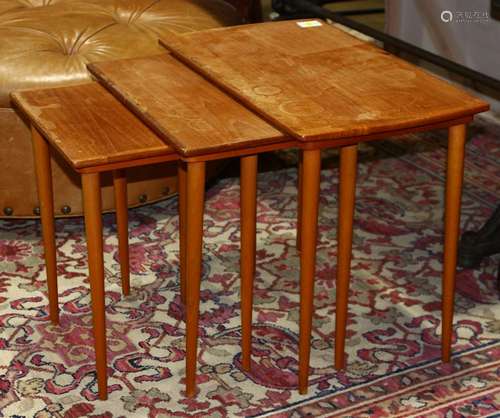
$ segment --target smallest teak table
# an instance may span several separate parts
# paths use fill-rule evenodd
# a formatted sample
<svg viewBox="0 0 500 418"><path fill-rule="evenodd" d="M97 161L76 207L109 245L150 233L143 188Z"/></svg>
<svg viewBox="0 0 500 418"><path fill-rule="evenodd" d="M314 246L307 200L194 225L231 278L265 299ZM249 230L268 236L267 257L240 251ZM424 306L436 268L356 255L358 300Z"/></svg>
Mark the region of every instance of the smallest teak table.
<svg viewBox="0 0 500 418"><path fill-rule="evenodd" d="M97 83L87 83L73 86L22 91L11 94L13 100L31 122L37 184L40 204L49 298L50 320L57 325L59 320L52 178L50 158L50 149L63 157L72 169L81 175L85 224L87 239L89 273L94 330L98 393L100 399L107 399L107 377L104 276L100 173L112 171L113 175L119 244L119 251L123 292L129 294L129 279L127 189L125 169L145 165L178 160L177 154L103 88Z"/></svg>

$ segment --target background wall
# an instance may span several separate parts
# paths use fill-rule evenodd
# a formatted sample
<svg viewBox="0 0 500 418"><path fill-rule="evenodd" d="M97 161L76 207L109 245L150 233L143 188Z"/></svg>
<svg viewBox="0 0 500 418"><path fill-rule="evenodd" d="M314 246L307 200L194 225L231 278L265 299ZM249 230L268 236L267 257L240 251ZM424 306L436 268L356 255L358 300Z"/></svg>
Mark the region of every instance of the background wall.
<svg viewBox="0 0 500 418"><path fill-rule="evenodd" d="M386 0L386 29L387 33L440 55L495 78L500 79L500 22L490 16L491 0L422 0L414 1ZM444 11L443 19L452 21L443 21L441 16Z"/></svg>

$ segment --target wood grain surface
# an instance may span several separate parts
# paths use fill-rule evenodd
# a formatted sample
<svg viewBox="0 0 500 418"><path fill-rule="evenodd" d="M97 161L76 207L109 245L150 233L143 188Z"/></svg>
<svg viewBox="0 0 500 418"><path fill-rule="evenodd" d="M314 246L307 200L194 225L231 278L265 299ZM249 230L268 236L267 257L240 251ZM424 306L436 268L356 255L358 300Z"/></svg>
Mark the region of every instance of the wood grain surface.
<svg viewBox="0 0 500 418"><path fill-rule="evenodd" d="M175 56L284 131L303 141L310 141L358 136L424 125L461 118L487 110L488 104L466 93L462 90L372 45L359 40L334 27L318 20L319 26L307 27L298 26L302 21L274 22L223 28L170 36L159 41Z"/></svg>
<svg viewBox="0 0 500 418"><path fill-rule="evenodd" d="M57 149L68 162L76 169L86 168L95 166L169 154L174 156L174 150L166 144L98 83L87 83L65 87L20 91L12 94L13 101L18 106L52 146Z"/></svg>
<svg viewBox="0 0 500 418"><path fill-rule="evenodd" d="M284 135L199 75L168 54L157 56L89 64L88 68L97 78L104 85L132 111L178 151L182 156L194 156L279 142L285 139Z"/></svg>

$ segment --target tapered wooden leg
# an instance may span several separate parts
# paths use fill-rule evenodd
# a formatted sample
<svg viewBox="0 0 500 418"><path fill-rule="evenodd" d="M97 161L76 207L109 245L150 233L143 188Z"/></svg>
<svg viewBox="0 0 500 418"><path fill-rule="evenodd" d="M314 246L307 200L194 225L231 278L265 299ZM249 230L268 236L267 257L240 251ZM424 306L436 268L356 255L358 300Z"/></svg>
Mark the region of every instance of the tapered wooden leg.
<svg viewBox="0 0 500 418"><path fill-rule="evenodd" d="M301 394L307 394L308 383L311 333L313 309L314 283L316 258L317 232L318 213L320 182L321 156L321 150L303 150L303 169L302 188L308 192L301 195L302 216L301 227L301 255L300 260L301 264L300 279L300 324L299 347L299 390Z"/></svg>
<svg viewBox="0 0 500 418"><path fill-rule="evenodd" d="M460 223L461 194L462 188L464 165L464 155L466 131L466 125L458 125L449 128L448 152L446 190L444 240L444 266L442 284L443 289L442 302L442 361L449 362L451 358L451 348L453 324L454 298L456 265L457 261L457 251Z"/></svg>
<svg viewBox="0 0 500 418"><path fill-rule="evenodd" d="M107 399L107 372L106 349L105 304L104 277L102 228L100 179L98 173L82 174L83 201L88 252L89 273L94 330L96 363L99 399L103 400Z"/></svg>
<svg viewBox="0 0 500 418"><path fill-rule="evenodd" d="M339 200L338 217L338 227L337 240L338 244L337 261L336 302L335 351L335 368L339 370L345 368L345 339L348 310L348 300L352 246L353 222L355 202L356 177L357 165L357 145L341 147L340 152Z"/></svg>
<svg viewBox="0 0 500 418"><path fill-rule="evenodd" d="M181 296L181 301L186 305L186 230L186 191L187 193L186 184L187 180L186 163L179 161L178 164L178 201L179 223L179 259L180 271L179 275Z"/></svg>
<svg viewBox="0 0 500 418"><path fill-rule="evenodd" d="M187 164L187 191L186 196L187 200L186 213L186 245L188 245L186 253L186 396L193 397L196 391L197 348L198 328L200 283L202 268L202 248L203 226L204 198L205 168L205 162L195 162Z"/></svg>
<svg viewBox="0 0 500 418"><path fill-rule="evenodd" d="M47 275L47 281L49 304L49 316L52 323L57 325L59 321L58 296L56 250L54 220L53 193L52 175L49 148L48 144L35 128L32 128L32 139L33 145L36 177L38 192L43 240L45 260Z"/></svg>
<svg viewBox="0 0 500 418"><path fill-rule="evenodd" d="M114 192L117 224L119 251L120 270L121 272L122 290L124 295L130 295L130 280L129 257L128 226L127 184L126 173L122 170L114 170L113 174Z"/></svg>
<svg viewBox="0 0 500 418"><path fill-rule="evenodd" d="M302 186L303 168L303 151L299 149L298 154L298 170L297 187L298 191L297 204L297 217L296 240L296 247L299 252L301 249L301 233L302 211L302 196L303 190Z"/></svg>
<svg viewBox="0 0 500 418"><path fill-rule="evenodd" d="M241 205L240 203L241 241L240 268L241 272L241 310L242 332L242 366L244 370L250 371L251 365L252 330L253 286L255 271L256 241L256 207L257 189L256 185L257 177L257 164L258 160L257 156L247 156L241 158L241 188L240 193Z"/></svg>

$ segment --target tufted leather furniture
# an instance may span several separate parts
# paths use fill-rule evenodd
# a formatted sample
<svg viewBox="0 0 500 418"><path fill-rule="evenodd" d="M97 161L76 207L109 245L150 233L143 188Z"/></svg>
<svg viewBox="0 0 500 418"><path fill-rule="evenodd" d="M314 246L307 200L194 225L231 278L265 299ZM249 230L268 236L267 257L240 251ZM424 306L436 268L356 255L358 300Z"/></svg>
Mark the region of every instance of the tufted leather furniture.
<svg viewBox="0 0 500 418"><path fill-rule="evenodd" d="M23 217L36 216L38 207L29 128L12 107L9 98L9 93L19 89L80 83L90 78L85 66L89 62L152 55L165 52L158 46L157 39L168 31L180 33L242 23L251 19L259 9L257 1L227 0L0 0L0 217L6 216ZM129 204L134 205L158 200L176 192L176 167L163 165L129 172ZM63 161L56 158L53 163L55 196L55 208L59 215L75 215L81 213L81 197L79 180L71 172ZM113 206L111 179L105 179L103 190L103 210L111 210Z"/></svg>

